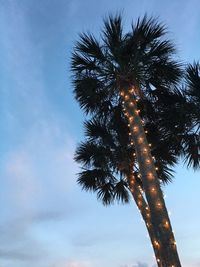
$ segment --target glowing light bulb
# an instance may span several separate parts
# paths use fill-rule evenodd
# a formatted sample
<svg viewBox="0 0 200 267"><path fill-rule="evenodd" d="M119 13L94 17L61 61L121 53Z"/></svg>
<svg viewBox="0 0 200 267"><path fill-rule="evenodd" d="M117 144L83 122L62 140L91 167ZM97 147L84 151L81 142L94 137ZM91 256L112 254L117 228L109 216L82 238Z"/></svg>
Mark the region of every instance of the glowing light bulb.
<svg viewBox="0 0 200 267"><path fill-rule="evenodd" d="M160 206L162 206L160 202L157 202L157 207L160 208L162 207Z"/></svg>
<svg viewBox="0 0 200 267"><path fill-rule="evenodd" d="M139 145L140 144L143 142L143 138L142 137L138 138Z"/></svg>
<svg viewBox="0 0 200 267"><path fill-rule="evenodd" d="M157 191L156 190L155 187L152 187L151 189L151 193L152 191L153 193Z"/></svg>
<svg viewBox="0 0 200 267"><path fill-rule="evenodd" d="M156 172L159 168L157 167L155 167Z"/></svg>
<svg viewBox="0 0 200 267"><path fill-rule="evenodd" d="M145 133L147 134L148 132L146 129Z"/></svg>
<svg viewBox="0 0 200 267"><path fill-rule="evenodd" d="M134 104L135 103L131 102L130 101L129 106L133 106Z"/></svg>
<svg viewBox="0 0 200 267"><path fill-rule="evenodd" d="M133 117L131 116L128 118L130 122L133 121Z"/></svg>
<svg viewBox="0 0 200 267"><path fill-rule="evenodd" d="M147 159L146 162L148 164L150 164L151 160L150 162L150 159Z"/></svg>
<svg viewBox="0 0 200 267"><path fill-rule="evenodd" d="M164 225L167 229L169 226L169 222L167 221L165 221Z"/></svg>
<svg viewBox="0 0 200 267"><path fill-rule="evenodd" d="M125 99L128 100L129 98L129 96L127 95L125 95Z"/></svg>
<svg viewBox="0 0 200 267"><path fill-rule="evenodd" d="M148 178L152 179L154 177L153 174L154 173L149 172L148 174Z"/></svg>

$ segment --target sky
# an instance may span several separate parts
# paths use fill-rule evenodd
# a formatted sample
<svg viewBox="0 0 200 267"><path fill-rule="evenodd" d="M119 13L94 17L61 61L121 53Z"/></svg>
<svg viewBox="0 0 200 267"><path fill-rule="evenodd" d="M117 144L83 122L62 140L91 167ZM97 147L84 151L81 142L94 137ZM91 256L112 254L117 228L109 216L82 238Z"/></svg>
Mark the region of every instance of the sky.
<svg viewBox="0 0 200 267"><path fill-rule="evenodd" d="M89 31L97 35L102 27L102 22L106 15L122 12L124 19L124 25L127 30L130 24L145 13L156 16L168 26L169 31L168 35L177 45L178 57L185 62L192 62L199 59L200 28L200 0L176 0L172 1L152 0L83 0L0 0L0 158L0 267L112 267L154 267L155 261L145 227L133 201L128 205L114 205L106 207L96 200L96 196L83 191L76 183L76 173L80 170L73 160L74 149L83 138L83 114L73 97L69 69L71 52L80 32ZM200 226L199 199L200 177L199 173L187 168L181 163L175 168L175 177L173 183L165 187L166 201L170 214L183 267L200 267Z"/></svg>

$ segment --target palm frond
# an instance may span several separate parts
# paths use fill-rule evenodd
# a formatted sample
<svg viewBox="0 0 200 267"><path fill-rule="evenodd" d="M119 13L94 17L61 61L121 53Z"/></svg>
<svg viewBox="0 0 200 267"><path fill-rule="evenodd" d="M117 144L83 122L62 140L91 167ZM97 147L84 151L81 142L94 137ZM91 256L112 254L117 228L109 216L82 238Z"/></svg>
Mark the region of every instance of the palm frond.
<svg viewBox="0 0 200 267"><path fill-rule="evenodd" d="M107 19L104 20L103 39L103 40L111 54L115 57L119 54L118 52L120 48L123 36L122 25L122 20L121 15L114 16L110 15Z"/></svg>
<svg viewBox="0 0 200 267"><path fill-rule="evenodd" d="M191 133L192 134L187 134L184 138L184 149L183 153L185 160L185 162L189 168L191 166L195 169L196 169L200 167L200 136L199 134Z"/></svg>
<svg viewBox="0 0 200 267"><path fill-rule="evenodd" d="M101 108L102 104L107 99L108 95L105 91L102 90L102 83L97 78L88 76L83 76L78 78L74 79L73 83L74 85L74 92L75 96L81 107L86 113L86 114L97 111Z"/></svg>
<svg viewBox="0 0 200 267"><path fill-rule="evenodd" d="M114 201L114 195L113 191L114 187L113 183L109 182L107 183L106 183L98 187L97 193L97 197L103 204L104 205L109 205L113 203Z"/></svg>
<svg viewBox="0 0 200 267"><path fill-rule="evenodd" d="M80 36L80 40L76 43L75 50L79 52L79 54L83 54L87 57L93 58L96 61L98 61L102 63L106 60L105 56L103 52L103 48L102 47L95 37L91 34L90 33L86 34L87 33L82 33Z"/></svg>
<svg viewBox="0 0 200 267"><path fill-rule="evenodd" d="M85 122L84 126L85 130L85 136L89 138L91 140L99 140L105 144L109 145L110 147L114 146L114 142L112 134L105 123L96 118L94 118L90 120Z"/></svg>
<svg viewBox="0 0 200 267"><path fill-rule="evenodd" d="M186 82L188 87L187 90L187 94L191 97L199 98L197 99L200 100L200 66L199 62L194 62L193 65L191 64L188 65L186 71Z"/></svg>
<svg viewBox="0 0 200 267"><path fill-rule="evenodd" d="M83 164L83 166L92 166L100 168L100 167L104 168L108 167L108 163L110 158L112 155L110 154L110 150L103 146L101 146L92 142L88 141L90 142L83 142L80 144L76 150L74 159L78 162Z"/></svg>
<svg viewBox="0 0 200 267"><path fill-rule="evenodd" d="M127 183L125 182L123 181L125 180L120 180L117 184L116 182L114 189L113 188L114 193L114 197L117 201L122 203L124 204L129 202L130 200L130 195L129 191L127 187Z"/></svg>
<svg viewBox="0 0 200 267"><path fill-rule="evenodd" d="M108 183L112 183L115 182L115 179L110 172L106 171L102 169L98 169L94 168L96 169L91 169L85 170L79 173L78 172L78 177L77 181L80 186L81 184L82 189L86 190L87 191L96 191L104 185Z"/></svg>
<svg viewBox="0 0 200 267"><path fill-rule="evenodd" d="M140 45L144 47L144 46L148 45L159 38L164 37L162 36L166 34L166 26L163 24L159 23L157 19L152 17L148 18L146 14L143 17L138 19L135 25L133 23L132 28L132 30L134 38L137 40Z"/></svg>

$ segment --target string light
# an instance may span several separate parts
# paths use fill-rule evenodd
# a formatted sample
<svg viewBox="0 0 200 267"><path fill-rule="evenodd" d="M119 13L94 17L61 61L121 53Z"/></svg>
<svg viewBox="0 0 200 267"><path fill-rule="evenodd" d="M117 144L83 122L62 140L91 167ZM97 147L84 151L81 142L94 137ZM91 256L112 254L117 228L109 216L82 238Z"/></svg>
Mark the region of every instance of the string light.
<svg viewBox="0 0 200 267"><path fill-rule="evenodd" d="M138 131L138 127L136 126L134 126L133 129L134 132L137 132Z"/></svg>
<svg viewBox="0 0 200 267"><path fill-rule="evenodd" d="M160 206L162 206L160 202L157 202L157 207L160 208L162 207Z"/></svg>
<svg viewBox="0 0 200 267"><path fill-rule="evenodd" d="M155 166L155 170L158 170L160 168L156 167Z"/></svg>
<svg viewBox="0 0 200 267"><path fill-rule="evenodd" d="M150 179L154 177L153 174L154 173L149 172L148 174L148 178L150 178Z"/></svg>
<svg viewBox="0 0 200 267"><path fill-rule="evenodd" d="M156 191L155 187L152 187L151 190L152 193L155 193Z"/></svg>
<svg viewBox="0 0 200 267"><path fill-rule="evenodd" d="M125 99L128 100L129 98L129 96L127 95L125 95Z"/></svg>
<svg viewBox="0 0 200 267"><path fill-rule="evenodd" d="M133 121L134 118L131 116L129 117L128 118L130 122Z"/></svg>
<svg viewBox="0 0 200 267"><path fill-rule="evenodd" d="M130 101L129 106L134 106L134 104L135 103L131 102Z"/></svg>
<svg viewBox="0 0 200 267"><path fill-rule="evenodd" d="M146 135L148 132L146 129L145 131Z"/></svg>
<svg viewBox="0 0 200 267"><path fill-rule="evenodd" d="M155 246L159 247L159 242L155 240L154 242Z"/></svg>
<svg viewBox="0 0 200 267"><path fill-rule="evenodd" d="M146 163L149 164L150 164L151 160L150 162L150 159L146 159Z"/></svg>
<svg viewBox="0 0 200 267"><path fill-rule="evenodd" d="M169 223L170 222L166 221L165 220L164 225L166 228L169 228Z"/></svg>
<svg viewBox="0 0 200 267"><path fill-rule="evenodd" d="M149 219L150 217L150 213L146 213L146 215Z"/></svg>
<svg viewBox="0 0 200 267"><path fill-rule="evenodd" d="M139 145L140 144L143 142L143 138L142 137L138 138Z"/></svg>

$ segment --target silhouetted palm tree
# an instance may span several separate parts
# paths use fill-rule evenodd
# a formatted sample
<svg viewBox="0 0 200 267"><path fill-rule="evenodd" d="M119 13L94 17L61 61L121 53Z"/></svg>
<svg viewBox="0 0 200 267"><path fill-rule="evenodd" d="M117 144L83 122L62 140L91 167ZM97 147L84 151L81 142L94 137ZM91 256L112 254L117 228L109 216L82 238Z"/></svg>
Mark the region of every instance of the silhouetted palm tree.
<svg viewBox="0 0 200 267"><path fill-rule="evenodd" d="M151 218L150 213L146 212L149 208L142 191L142 182L138 175L138 166L133 145L129 145L131 141L128 133L127 120L123 115L122 108L118 106L113 108L113 112L107 120L98 120L94 118L87 122L85 124L86 141L80 144L76 152L75 160L83 165L83 171L79 173L78 181L86 191L93 191L97 193L97 197L106 205L110 204L115 200L125 203L130 200L130 194L132 195L141 214L146 224L156 256L160 259L159 266L162 266L161 247L159 249L155 240L159 240L159 236ZM169 182L172 175L170 166L174 165L177 159L177 155L174 148L168 146L169 140L164 138L166 136L160 134L154 121L152 124L148 123L148 127L149 137L154 148L154 153L156 165L159 166L159 178L164 182Z"/></svg>
<svg viewBox="0 0 200 267"><path fill-rule="evenodd" d="M82 186L83 189L95 192L106 206L116 200L125 203L130 200L129 195L132 195L141 214L146 224L156 256L161 259L158 265L162 266L161 248L153 241L159 240L159 236L157 232L149 212L147 217L146 211L149 207L142 192L142 183L140 178L138 178L138 166L135 154L134 147L130 144L131 140L128 131L127 121L124 116L122 111L122 107L118 105L112 108L112 112L105 120L94 118L85 123L85 129L86 141L80 144L77 149L75 158L77 162L81 163L84 170L80 172L78 181ZM187 105L194 110L196 106L188 100L188 96L181 94L179 90L174 93L166 93L162 96L162 100L167 103L167 109L157 97L158 101L154 101L154 106L149 107L145 117L147 122L144 129L148 129L148 141L152 143L155 166L159 166L158 173L159 178L165 183L170 181L173 174L171 169L180 157L184 156L186 161L189 157L188 164L192 163L194 167L197 162L196 155L193 151L185 153L185 143L188 139L187 132L188 127L194 124L191 119L191 115L187 117ZM147 109L147 103L141 100L137 103L143 110ZM173 120L167 116L170 110L173 111ZM190 145L196 146L195 142Z"/></svg>
<svg viewBox="0 0 200 267"><path fill-rule="evenodd" d="M174 237L161 190L156 168L148 142L145 134L144 125L148 125L148 121L146 117L142 120L137 105L138 100L147 103L145 107L151 107L150 103L154 103L157 98L161 101L166 92L174 92L181 76L181 70L179 65L172 57L175 51L174 46L170 41L162 39L165 33L165 27L159 24L153 18L148 20L146 16L142 19L137 21L136 25L132 25L132 30L126 34L123 33L121 20L120 16L110 18L104 22L104 27L100 43L91 34L83 34L76 46L72 59L72 65L74 89L75 95L81 106L86 112L94 115L99 119L103 120L109 116L116 102L123 106L123 111L128 120L129 134L130 144L133 143L143 188L148 205L146 216L150 213L159 234L159 242L154 240L157 247L162 246L165 250L163 256L164 260L161 266L181 266L178 256ZM105 183L107 194L113 190L112 183ZM148 110L141 110L141 112L148 113ZM99 197L105 196L100 191ZM157 257L158 264L162 260Z"/></svg>

